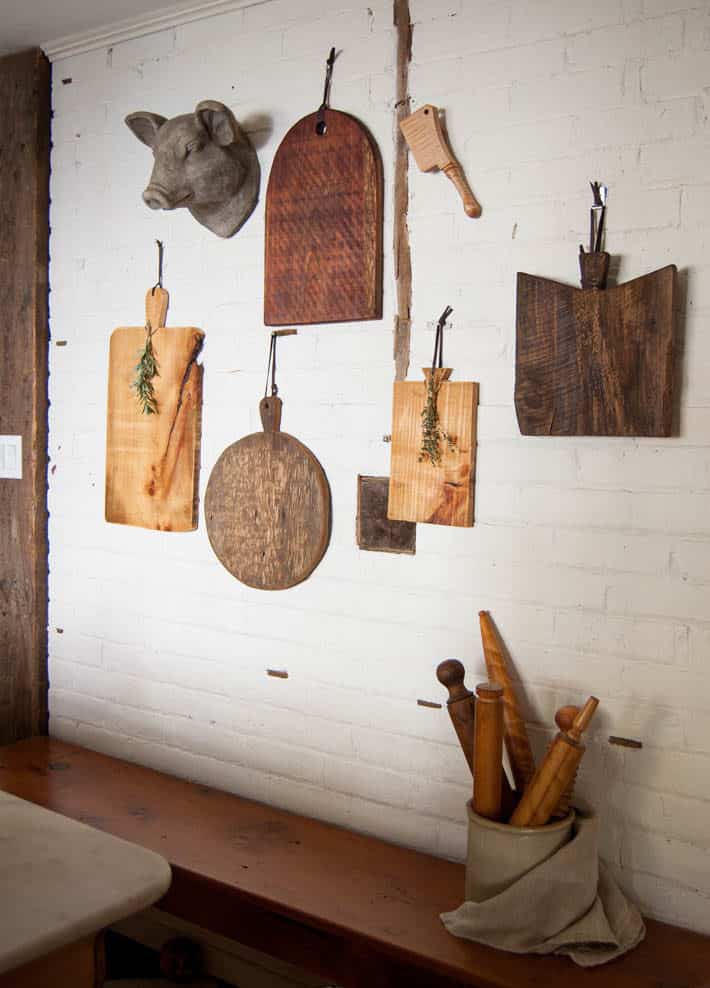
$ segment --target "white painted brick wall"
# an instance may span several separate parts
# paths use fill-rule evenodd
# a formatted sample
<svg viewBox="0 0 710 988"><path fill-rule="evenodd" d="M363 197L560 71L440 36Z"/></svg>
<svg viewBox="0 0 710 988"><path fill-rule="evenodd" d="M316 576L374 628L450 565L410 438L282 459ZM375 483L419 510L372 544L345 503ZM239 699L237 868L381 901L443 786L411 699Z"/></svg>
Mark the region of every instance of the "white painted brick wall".
<svg viewBox="0 0 710 988"><path fill-rule="evenodd" d="M469 221L445 179L412 169L410 222L415 277L412 374L429 359L434 321L447 301L455 308L446 352L458 375L481 381L476 525L471 531L419 526L416 558L358 552L354 536L357 473L388 473L391 387L394 39L390 2L275 0L55 64L52 190L52 332L51 365L50 586L51 730L57 736L445 856L463 857L468 776L445 711L417 706L417 699L445 700L433 671L442 657L460 655L472 684L483 675L476 611L491 608L511 648L536 748L545 746L556 707L595 693L602 701L579 786L604 817L602 848L623 884L650 914L710 933L710 261L710 4L705 0L600 0L592 5L564 0L411 0L415 25L411 88L415 106L436 101L446 108L451 137L485 212ZM124 114L142 108L173 116L207 97L226 101L259 141L264 190L274 152L289 125L318 105L329 45L343 49L334 73L332 103L366 121L381 149L386 179L384 321L304 329L283 347L280 367L286 427L311 446L326 467L333 493L333 536L329 552L310 580L289 592L264 594L239 585L214 559L205 532L171 535L104 524L103 497L107 347L112 328L140 320L144 293L154 276L154 239L164 239L172 324L199 324L206 332L201 495L218 454L231 441L255 428L269 332L263 327L263 203L234 240L220 242L185 213L151 214L140 201L151 157L123 126ZM521 439L513 412L515 275L518 269L577 282L577 242L585 238L590 178L609 182L608 245L626 279L674 261L680 269L686 324L680 375L680 437L667 440ZM610 733L642 739L643 751L608 746ZM266 668L288 669L289 679L267 678Z"/></svg>

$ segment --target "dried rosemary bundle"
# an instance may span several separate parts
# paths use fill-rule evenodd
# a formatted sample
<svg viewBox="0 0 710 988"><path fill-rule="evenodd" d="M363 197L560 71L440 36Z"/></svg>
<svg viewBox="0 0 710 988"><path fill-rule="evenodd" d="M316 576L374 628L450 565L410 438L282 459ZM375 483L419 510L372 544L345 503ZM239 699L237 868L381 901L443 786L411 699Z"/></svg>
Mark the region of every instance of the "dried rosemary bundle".
<svg viewBox="0 0 710 988"><path fill-rule="evenodd" d="M456 440L441 429L437 404L440 387L440 381L435 381L435 375L432 373L427 382L427 388L426 401L421 414L422 422L422 443L419 456L419 462L429 460L434 467L441 465L441 443L445 442L450 452L454 451L456 446Z"/></svg>
<svg viewBox="0 0 710 988"><path fill-rule="evenodd" d="M449 451L453 451L457 445L455 439L441 429L437 404L439 392L441 385L441 375L436 373L437 365L440 370L443 364L443 332L447 320L453 310L447 305L440 317L437 324L431 372L427 379L426 401L421 414L422 422L422 443L419 456L419 463L428 460L435 467L441 464L441 443L446 442Z"/></svg>
<svg viewBox="0 0 710 988"><path fill-rule="evenodd" d="M158 406L153 384L153 378L159 376L158 365L152 343L153 330L147 325L146 330L146 339L144 347L139 356L139 360L135 368L136 374L133 384L143 414L158 414Z"/></svg>

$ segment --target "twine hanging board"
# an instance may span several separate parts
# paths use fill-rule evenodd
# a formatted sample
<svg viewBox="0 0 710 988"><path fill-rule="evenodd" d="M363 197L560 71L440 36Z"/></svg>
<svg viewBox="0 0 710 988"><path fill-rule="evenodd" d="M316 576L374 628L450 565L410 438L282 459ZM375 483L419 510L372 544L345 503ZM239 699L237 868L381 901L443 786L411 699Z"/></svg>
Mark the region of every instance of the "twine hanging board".
<svg viewBox="0 0 710 988"><path fill-rule="evenodd" d="M287 589L303 581L313 572L325 553L330 535L331 502L329 485L323 469L314 454L296 438L280 431L282 403L278 397L264 397L259 406L264 431L241 438L224 451L213 468L205 494L205 512L208 536L215 554L228 571L244 584L257 589L272 590Z"/></svg>
<svg viewBox="0 0 710 988"><path fill-rule="evenodd" d="M452 382L448 380L452 372L450 368L424 368L425 380L417 382L395 382L393 393L393 410L388 517L393 520L411 521L470 528L474 521L474 494L478 384L474 382ZM433 373L441 378L437 404L440 427L456 444L451 450L445 441L440 442L441 462L434 466L428 459L420 460L422 441L422 414L426 401L428 376Z"/></svg>
<svg viewBox="0 0 710 988"><path fill-rule="evenodd" d="M196 362L204 342L204 332L194 327L165 328L169 296L163 288L155 287L146 294L146 323L140 326L117 328L111 335L109 353L105 497L105 521L165 531L182 532L196 530L202 393L202 366ZM133 383L136 377L136 366L146 341L146 324L153 329L152 341L159 372L153 381L158 414L145 414L142 410Z"/></svg>
<svg viewBox="0 0 710 988"><path fill-rule="evenodd" d="M269 178L266 201L264 323L270 326L341 322L380 319L382 315L382 225L383 191L382 168L379 153L372 137L360 122L348 114L327 108L323 111L325 132L317 133L318 113L304 117L289 130L276 153Z"/></svg>

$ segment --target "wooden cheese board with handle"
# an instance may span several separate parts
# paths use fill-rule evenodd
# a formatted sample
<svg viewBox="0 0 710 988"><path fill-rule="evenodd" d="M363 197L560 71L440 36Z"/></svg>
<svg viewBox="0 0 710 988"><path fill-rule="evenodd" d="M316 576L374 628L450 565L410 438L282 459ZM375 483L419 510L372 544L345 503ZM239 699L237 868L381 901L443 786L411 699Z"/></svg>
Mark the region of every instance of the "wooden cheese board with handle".
<svg viewBox="0 0 710 988"><path fill-rule="evenodd" d="M620 285L605 287L610 256L604 252L581 253L582 289L525 273L518 273L517 282L515 407L522 435L551 436L671 436L673 424L673 392L677 270L673 264Z"/></svg>
<svg viewBox="0 0 710 988"><path fill-rule="evenodd" d="M223 452L212 471L205 494L205 512L208 536L215 554L229 572L247 586L265 590L287 589L305 580L314 570L324 555L330 536L330 488L322 467L312 452L294 437L280 431L282 400L273 394L262 399L259 408L264 431L241 438Z"/></svg>
<svg viewBox="0 0 710 988"><path fill-rule="evenodd" d="M450 382L451 368L423 368L424 380L419 382L394 382L390 480L388 514L390 519L465 527L472 527L474 520L474 493L478 384L474 382ZM455 441L454 449L442 442L441 461L437 466L421 458L422 436L422 411L426 401L428 380L432 374L441 381L438 397L438 411L442 430Z"/></svg>
<svg viewBox="0 0 710 988"><path fill-rule="evenodd" d="M198 525L197 503L203 370L197 359L204 343L204 332L194 327L165 328L169 298L168 292L157 285L146 294L146 320L143 326L117 328L111 335L109 355L106 462L105 521L165 531L193 531ZM152 380L156 413L148 414L142 409L135 387L137 365L149 331L157 364L157 374Z"/></svg>
<svg viewBox="0 0 710 988"><path fill-rule="evenodd" d="M382 165L375 141L360 121L345 113L328 108L327 101L334 54L331 50L323 104L319 110L302 118L289 130L276 153L270 173L266 197L264 323L270 326L341 322L380 319L382 315L382 251L383 191Z"/></svg>

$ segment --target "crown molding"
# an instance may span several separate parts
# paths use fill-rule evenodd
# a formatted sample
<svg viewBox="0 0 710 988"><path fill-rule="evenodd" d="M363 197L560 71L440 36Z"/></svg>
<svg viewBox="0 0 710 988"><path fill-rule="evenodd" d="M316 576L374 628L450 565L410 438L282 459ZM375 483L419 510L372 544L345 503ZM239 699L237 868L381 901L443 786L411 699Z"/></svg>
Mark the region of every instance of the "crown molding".
<svg viewBox="0 0 710 988"><path fill-rule="evenodd" d="M186 6L175 6L162 8L122 21L45 42L40 46L51 62L103 48L111 47L117 44L150 34L247 7L260 5L270 0L202 0Z"/></svg>

